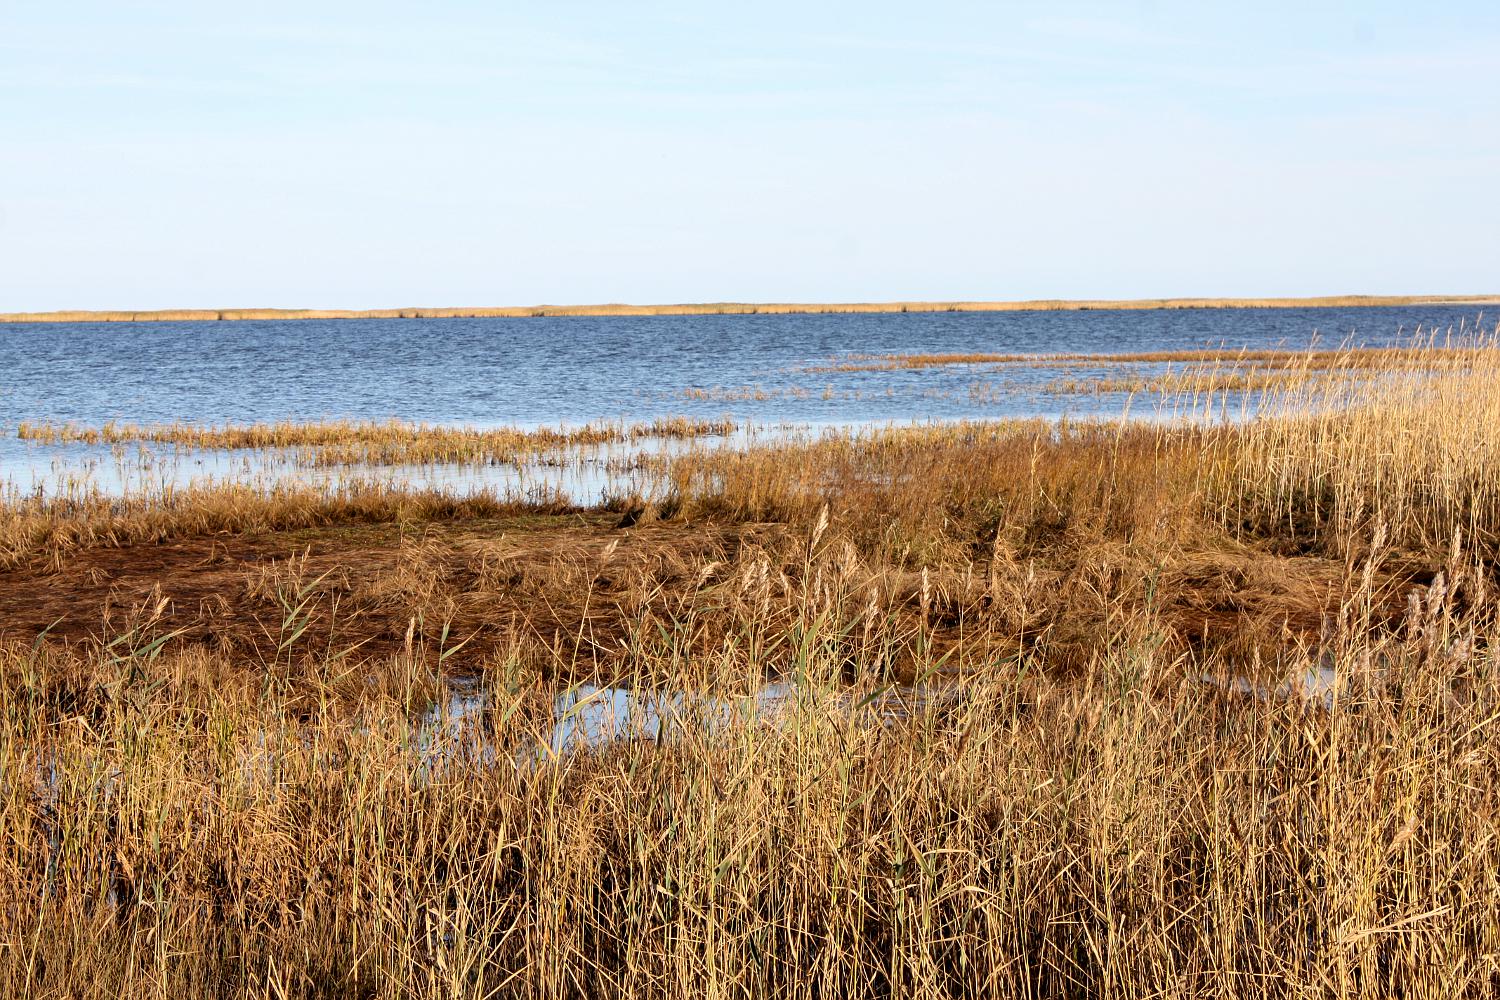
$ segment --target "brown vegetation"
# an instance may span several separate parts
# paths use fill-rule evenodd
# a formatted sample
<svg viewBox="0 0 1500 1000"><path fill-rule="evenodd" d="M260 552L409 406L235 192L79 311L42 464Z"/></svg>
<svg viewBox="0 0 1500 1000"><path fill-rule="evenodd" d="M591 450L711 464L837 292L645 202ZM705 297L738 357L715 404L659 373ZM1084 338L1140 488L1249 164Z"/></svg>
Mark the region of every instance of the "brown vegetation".
<svg viewBox="0 0 1500 1000"><path fill-rule="evenodd" d="M1234 350L1211 349L1093 354L1073 353L963 353L855 355L840 362L808 369L815 372L903 370L981 364L1057 367L1072 364L1108 365L1163 364L1181 363L1202 368L1213 366L1273 370L1316 371L1353 369L1386 371L1403 366L1425 368L1483 356L1491 346L1485 341L1466 336L1457 346L1420 342L1405 346L1371 347L1348 346L1329 350L1238 349Z"/></svg>
<svg viewBox="0 0 1500 1000"><path fill-rule="evenodd" d="M675 439L732 435L738 425L727 419L704 420L679 417L634 424L594 423L573 427L523 429L511 427L485 428L434 426L397 421L375 422L365 421L283 422L243 425L205 426L186 424L141 425L109 423L96 427L24 421L18 425L17 437L40 444L82 443L111 445L132 442L170 444L195 449L225 449L302 450L304 460L313 465L385 465L431 463L512 464L543 454L591 446L633 442L648 438Z"/></svg>
<svg viewBox="0 0 1500 1000"><path fill-rule="evenodd" d="M872 431L651 459L639 470L649 492L586 512L546 499L450 498L371 487L277 492L228 487L115 501L26 500L0 510L0 992L21 996L1331 996L1480 997L1500 990L1500 793L1497 559L1500 537L1500 357L1476 350L1460 365L1438 356L1420 378L1402 362L1350 387L1299 383L1243 425L1012 422ZM673 727L569 753L552 749L559 687L584 679L681 694ZM794 686L772 715L723 719L715 708L776 678ZM875 711L884 692L912 682L941 692L896 715ZM462 720L442 712L463 674L478 707Z"/></svg>

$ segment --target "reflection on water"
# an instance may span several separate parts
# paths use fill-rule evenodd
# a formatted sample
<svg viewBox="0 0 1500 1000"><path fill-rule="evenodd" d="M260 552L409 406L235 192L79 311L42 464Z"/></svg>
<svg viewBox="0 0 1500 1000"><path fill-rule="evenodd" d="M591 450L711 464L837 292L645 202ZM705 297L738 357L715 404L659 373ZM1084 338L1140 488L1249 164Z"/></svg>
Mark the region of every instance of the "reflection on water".
<svg viewBox="0 0 1500 1000"><path fill-rule="evenodd" d="M567 690L553 702L553 727L546 747L554 756L584 747L595 747L623 738L641 738L659 742L690 733L709 734L731 725L773 719L795 690L785 683L772 683L745 697L692 697L681 691L664 692L584 684Z"/></svg>
<svg viewBox="0 0 1500 1000"><path fill-rule="evenodd" d="M516 496L565 496L580 504L595 504L606 496L646 492L651 479L639 468L643 459L672 456L700 447L744 447L757 442L792 439L807 432L794 426L747 426L730 435L696 439L645 437L620 443L574 446L555 451L542 451L517 462L478 463L434 462L403 464L358 464L330 466L316 462L313 448L212 450L165 444L96 445L79 442L55 443L10 442L0 448L0 498L154 495L232 481L267 488L282 485L336 486L342 483L384 484L417 490L431 489L461 495L482 490Z"/></svg>
<svg viewBox="0 0 1500 1000"><path fill-rule="evenodd" d="M1340 687L1340 677L1334 666L1326 663L1309 664L1278 684L1272 685L1257 683L1245 677L1222 678L1211 675L1203 675L1202 682L1239 694L1246 694L1260 701L1298 700L1332 709Z"/></svg>
<svg viewBox="0 0 1500 1000"><path fill-rule="evenodd" d="M861 695L847 690L827 691L805 688L786 681L767 682L744 696L581 684L555 695L546 727L518 758L518 762L543 761L629 739L669 742L695 736L709 736L728 728L759 723L778 725L799 709L864 718L872 724L885 724L914 717L929 709L956 704L962 697L961 687L890 686ZM430 709L422 723L418 748L429 758L458 756L489 761L496 755L484 722L492 701L476 678L451 679L447 697Z"/></svg>

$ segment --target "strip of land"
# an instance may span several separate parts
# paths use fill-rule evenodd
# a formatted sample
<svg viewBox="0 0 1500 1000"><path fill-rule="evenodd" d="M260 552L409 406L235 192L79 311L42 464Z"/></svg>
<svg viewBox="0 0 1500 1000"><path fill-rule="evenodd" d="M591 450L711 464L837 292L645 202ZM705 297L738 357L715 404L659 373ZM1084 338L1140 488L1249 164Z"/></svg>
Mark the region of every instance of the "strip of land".
<svg viewBox="0 0 1500 1000"><path fill-rule="evenodd" d="M1483 295L1423 295L1389 296L1353 295L1293 298L1179 298L1120 300L906 301L864 303L739 303L547 305L496 307L420 307L362 310L253 308L91 311L83 310L0 313L0 323L139 322L269 320L502 318L604 316L715 315L947 312L975 312L1353 307L1432 305L1500 305L1500 294Z"/></svg>

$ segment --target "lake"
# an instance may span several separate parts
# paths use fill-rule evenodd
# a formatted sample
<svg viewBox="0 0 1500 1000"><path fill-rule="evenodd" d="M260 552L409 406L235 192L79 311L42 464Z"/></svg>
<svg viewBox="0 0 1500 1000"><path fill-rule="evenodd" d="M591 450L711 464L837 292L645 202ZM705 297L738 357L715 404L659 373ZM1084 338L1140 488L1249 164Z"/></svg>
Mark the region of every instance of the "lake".
<svg viewBox="0 0 1500 1000"><path fill-rule="evenodd" d="M896 370L839 370L839 360L862 355L933 353L1098 354L1223 347L1268 348L1390 343L1421 331L1472 326L1481 314L1474 305L1402 307L696 316L40 324L0 324L0 481L24 491L68 471L104 461L101 449L31 445L15 438L20 421L214 424L292 419L388 419L488 426L648 420L663 415L728 416L746 422L820 426L1015 416L1107 415L1123 408L1128 394L1057 391L1059 372L1089 375L1088 365L1022 366L964 365ZM234 475L243 456L199 456L169 474ZM91 472L104 488L118 488L117 476Z"/></svg>

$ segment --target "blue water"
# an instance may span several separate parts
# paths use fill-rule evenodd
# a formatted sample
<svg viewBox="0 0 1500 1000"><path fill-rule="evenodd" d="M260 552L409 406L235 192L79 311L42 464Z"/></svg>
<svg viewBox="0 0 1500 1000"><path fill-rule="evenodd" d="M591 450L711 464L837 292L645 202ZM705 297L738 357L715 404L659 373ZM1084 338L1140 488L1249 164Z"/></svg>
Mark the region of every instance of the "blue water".
<svg viewBox="0 0 1500 1000"><path fill-rule="evenodd" d="M447 423L526 424L679 414L732 414L753 420L876 421L990 415L997 406L971 400L972 369L817 373L805 369L851 354L982 352L1048 353L1127 352L1225 345L1235 347L1303 346L1316 337L1331 346L1348 337L1383 344L1420 326L1444 329L1475 321L1476 307L1347 308L828 315L556 318L0 325L0 428L12 430L20 420L211 422L334 418L397 418ZM1077 401L1028 398L1022 385L1006 411L1047 412L1079 405ZM1050 373L1022 370L1007 376L1046 382ZM683 390L717 388L730 391L692 399ZM767 399L746 398L746 388L766 393Z"/></svg>
<svg viewBox="0 0 1500 1000"><path fill-rule="evenodd" d="M1127 405L1124 393L1058 393L1047 386L1060 376L1107 375L1101 368L968 365L921 369L844 371L828 369L849 356L913 353L1117 353L1219 347L1235 349L1395 343L1420 331L1456 330L1483 322L1477 307L1424 306L1347 309L1274 309L396 320L0 325L0 488L27 494L79 475L106 492L266 472L262 459L220 453L142 457L144 450L32 445L15 437L21 421L215 424L293 419L389 419L475 425L579 423L594 420L647 420L660 416L730 416L744 423L811 426L1019 416L1110 415ZM411 473L438 485L535 487L536 472L429 468ZM597 458L547 481L584 499L601 494L611 482ZM1131 413L1149 412L1150 401L1135 400Z"/></svg>

